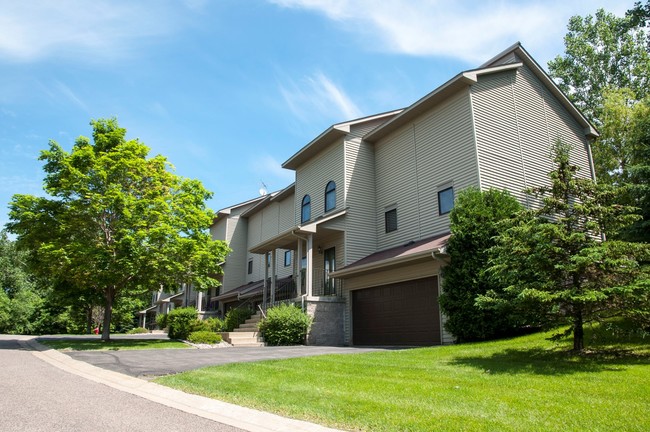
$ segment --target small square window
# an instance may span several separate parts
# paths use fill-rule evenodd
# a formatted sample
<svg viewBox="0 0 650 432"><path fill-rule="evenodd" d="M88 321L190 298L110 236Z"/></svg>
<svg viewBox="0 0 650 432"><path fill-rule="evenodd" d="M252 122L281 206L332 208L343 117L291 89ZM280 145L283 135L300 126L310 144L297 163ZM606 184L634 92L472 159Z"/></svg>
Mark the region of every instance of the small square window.
<svg viewBox="0 0 650 432"><path fill-rule="evenodd" d="M253 261L251 258L248 262L247 270L247 274L252 274L253 270Z"/></svg>
<svg viewBox="0 0 650 432"><path fill-rule="evenodd" d="M291 265L291 251L289 250L287 251L285 251L284 258L284 266L287 267Z"/></svg>
<svg viewBox="0 0 650 432"><path fill-rule="evenodd" d="M453 209L454 205L454 196L453 187L448 187L448 188L438 191L438 200L439 214L441 215L449 213Z"/></svg>
<svg viewBox="0 0 650 432"><path fill-rule="evenodd" d="M397 215L396 208L391 209L385 212L385 232L387 233L392 232L397 230Z"/></svg>

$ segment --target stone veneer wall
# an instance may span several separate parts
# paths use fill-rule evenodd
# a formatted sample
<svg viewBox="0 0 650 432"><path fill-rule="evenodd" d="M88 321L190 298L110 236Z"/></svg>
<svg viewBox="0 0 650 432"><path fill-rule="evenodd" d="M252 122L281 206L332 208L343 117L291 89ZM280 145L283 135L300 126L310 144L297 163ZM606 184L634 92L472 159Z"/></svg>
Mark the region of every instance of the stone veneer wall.
<svg viewBox="0 0 650 432"><path fill-rule="evenodd" d="M345 304L344 299L334 298L312 298L307 300L306 308L308 313L313 319L312 326L307 336L306 345L333 346L340 346L344 344L344 329L343 324Z"/></svg>

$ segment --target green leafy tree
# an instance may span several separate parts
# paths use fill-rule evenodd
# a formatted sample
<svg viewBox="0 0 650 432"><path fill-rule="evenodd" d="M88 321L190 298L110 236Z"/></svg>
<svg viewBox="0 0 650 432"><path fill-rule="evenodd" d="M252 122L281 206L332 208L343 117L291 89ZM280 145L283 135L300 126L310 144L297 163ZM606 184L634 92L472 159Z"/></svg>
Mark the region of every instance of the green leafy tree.
<svg viewBox="0 0 650 432"><path fill-rule="evenodd" d="M639 2L621 18L602 9L598 10L594 16L573 16L569 21L567 34L564 39L565 53L548 63L550 75L555 78L559 86L590 120L598 125L601 123L604 91L609 88L630 88L638 101L647 96L650 83L650 58L647 28L650 5L650 1L644 6Z"/></svg>
<svg viewBox="0 0 650 432"><path fill-rule="evenodd" d="M181 281L193 283L197 290L220 284L215 278L228 251L225 243L212 240L207 230L214 215L204 204L211 195L197 180L185 179L173 173L166 159L161 156L148 157L149 148L137 140L125 140L126 130L120 127L115 119L91 121L93 142L85 137L78 138L69 153L53 140L39 158L44 161L46 197L15 195L10 204L10 222L6 227L17 235L18 244L31 251L31 261L35 270L62 283L57 284L62 290L81 293L92 305L95 298L101 297L104 309L102 340L109 340L114 305L122 298L136 298L161 286L174 287Z"/></svg>
<svg viewBox="0 0 650 432"><path fill-rule="evenodd" d="M483 192L477 188L467 188L458 195L455 205L450 215L451 229L452 235L447 244L447 252L450 258L450 263L444 267L442 284L443 288L440 298L440 305L447 318L445 328L454 335L459 342L490 339L512 333L522 322L511 307L507 310L481 309L475 304L477 296L491 290L497 292L501 289L483 274L487 266L487 250L495 244L493 239L498 233L498 222L511 217L522 209L518 201L506 191L491 189Z"/></svg>
<svg viewBox="0 0 650 432"><path fill-rule="evenodd" d="M539 209L523 211L506 223L506 227L497 238L497 243L490 251L490 274L496 283L506 287L502 293L493 291L479 297L478 303L481 307L492 308L507 304L519 307L533 308L541 314L547 325L570 324L567 335L573 333L573 349L580 352L584 347L584 325L592 321L627 313L627 306L632 305L639 311L647 310L650 306L645 300L648 296L647 276L641 264L650 258L649 245L615 240L602 241L603 226L612 233L639 219L633 208L611 203L617 191L610 185L598 185L590 180L576 176L578 168L569 162L569 147L558 141L554 148L556 169L550 173L551 185L534 188L529 192L543 199Z"/></svg>

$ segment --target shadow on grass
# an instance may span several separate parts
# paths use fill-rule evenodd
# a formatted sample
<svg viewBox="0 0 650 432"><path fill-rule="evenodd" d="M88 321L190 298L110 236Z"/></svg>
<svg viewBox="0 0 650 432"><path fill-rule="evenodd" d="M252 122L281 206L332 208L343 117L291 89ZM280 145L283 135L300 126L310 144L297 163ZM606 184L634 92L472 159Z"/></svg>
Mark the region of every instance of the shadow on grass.
<svg viewBox="0 0 650 432"><path fill-rule="evenodd" d="M486 356L458 357L451 360L449 364L468 366L478 369L490 374L526 374L549 375L562 375L587 372L620 371L631 365L650 365L650 353L636 353L632 350L618 349L586 350L581 353L557 349L551 350L539 348L530 348L528 349L509 349Z"/></svg>

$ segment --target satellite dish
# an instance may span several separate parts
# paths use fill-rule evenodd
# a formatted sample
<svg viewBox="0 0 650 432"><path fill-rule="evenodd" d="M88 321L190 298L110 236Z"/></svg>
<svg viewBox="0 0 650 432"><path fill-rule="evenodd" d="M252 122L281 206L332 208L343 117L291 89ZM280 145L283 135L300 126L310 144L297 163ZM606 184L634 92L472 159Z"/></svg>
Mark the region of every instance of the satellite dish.
<svg viewBox="0 0 650 432"><path fill-rule="evenodd" d="M261 182L262 186L259 190L260 197L261 196L266 196L268 193L267 187L265 183L262 180Z"/></svg>

